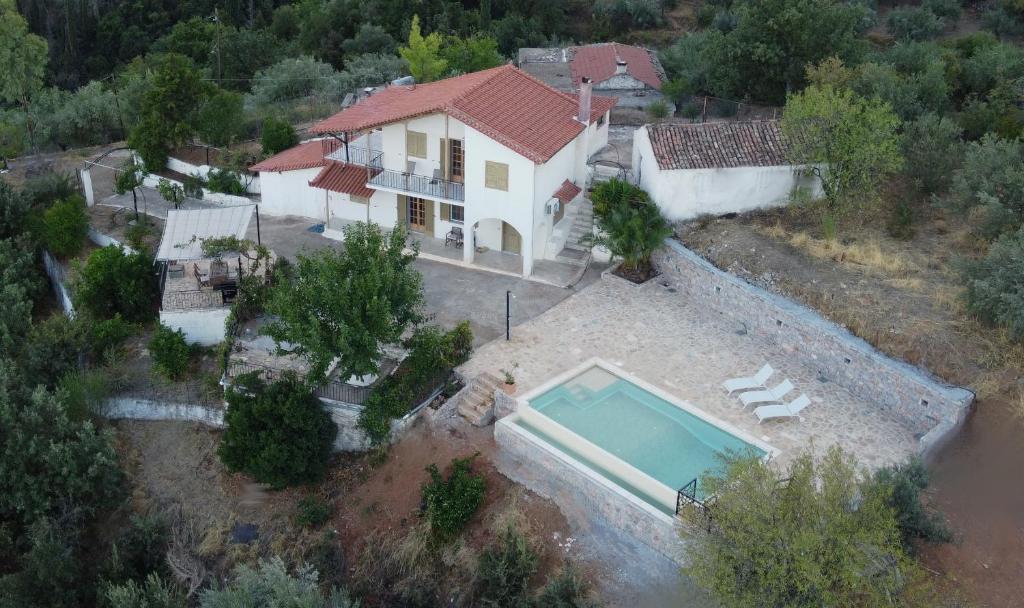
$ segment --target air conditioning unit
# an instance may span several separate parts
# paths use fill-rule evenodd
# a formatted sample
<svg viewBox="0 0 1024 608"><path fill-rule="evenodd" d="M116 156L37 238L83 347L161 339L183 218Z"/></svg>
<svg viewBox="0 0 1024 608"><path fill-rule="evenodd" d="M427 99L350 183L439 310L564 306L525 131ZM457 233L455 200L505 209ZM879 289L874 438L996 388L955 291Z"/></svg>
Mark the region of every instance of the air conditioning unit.
<svg viewBox="0 0 1024 608"><path fill-rule="evenodd" d="M546 204L545 209L545 213L548 215L554 215L558 213L560 209L561 203L558 199L553 199Z"/></svg>

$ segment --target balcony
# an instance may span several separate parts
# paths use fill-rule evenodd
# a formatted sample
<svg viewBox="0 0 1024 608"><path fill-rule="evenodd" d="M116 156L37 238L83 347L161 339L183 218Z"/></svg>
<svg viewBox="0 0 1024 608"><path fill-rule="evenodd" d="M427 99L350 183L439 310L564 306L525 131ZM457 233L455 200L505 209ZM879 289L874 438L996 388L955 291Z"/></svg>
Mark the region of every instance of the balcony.
<svg viewBox="0 0 1024 608"><path fill-rule="evenodd" d="M349 145L347 147L342 144L335 149L325 154L325 158L331 160L355 165L366 166L379 169L382 168L382 162L383 152L360 146Z"/></svg>
<svg viewBox="0 0 1024 608"><path fill-rule="evenodd" d="M367 183L368 187L388 190L410 195L450 201L465 202L464 184L435 177L420 175L412 173L383 169Z"/></svg>

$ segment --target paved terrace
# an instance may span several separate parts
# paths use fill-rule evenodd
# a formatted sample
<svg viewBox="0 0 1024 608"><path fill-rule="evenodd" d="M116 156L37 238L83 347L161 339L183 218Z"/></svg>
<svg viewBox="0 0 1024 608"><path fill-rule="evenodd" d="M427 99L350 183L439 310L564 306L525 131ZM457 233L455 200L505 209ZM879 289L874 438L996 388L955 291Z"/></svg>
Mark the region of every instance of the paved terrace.
<svg viewBox="0 0 1024 608"><path fill-rule="evenodd" d="M682 294L671 291L656 279L639 286L609 275L538 317L513 329L511 342L499 339L479 347L472 359L459 369L469 378L485 370L495 374L517 362L517 391L520 395L592 357L600 357L781 449L777 462L785 467L802 447L812 445L818 453L835 443L858 456L860 462L872 468L903 461L916 452L917 439L900 421L833 383L818 381L815 370L793 364L785 351L754 339L712 313L699 309ZM758 423L750 408L742 409L737 398L727 396L720 385L727 378L754 374L767 361L777 370L770 383L789 377L798 388L788 398L805 391L813 402L803 413L803 422L793 419Z"/></svg>

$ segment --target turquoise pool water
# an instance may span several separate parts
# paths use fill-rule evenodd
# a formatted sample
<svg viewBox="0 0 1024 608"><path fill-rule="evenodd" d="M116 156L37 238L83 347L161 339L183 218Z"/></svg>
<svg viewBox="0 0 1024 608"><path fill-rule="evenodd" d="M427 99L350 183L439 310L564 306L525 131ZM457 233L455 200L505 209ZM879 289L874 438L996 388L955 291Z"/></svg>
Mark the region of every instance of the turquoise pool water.
<svg viewBox="0 0 1024 608"><path fill-rule="evenodd" d="M763 457L763 450L616 375L598 367L593 367L531 400L530 405L533 409L672 489L676 490L692 480L721 465L720 454L731 452L748 453ZM631 490L628 480L612 479L619 484Z"/></svg>

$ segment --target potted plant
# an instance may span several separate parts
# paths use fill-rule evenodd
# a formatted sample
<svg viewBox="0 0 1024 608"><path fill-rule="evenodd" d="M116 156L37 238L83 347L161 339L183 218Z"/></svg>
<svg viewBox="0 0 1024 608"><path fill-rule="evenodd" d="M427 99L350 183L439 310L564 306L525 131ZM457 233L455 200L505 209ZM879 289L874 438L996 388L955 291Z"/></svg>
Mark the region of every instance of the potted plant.
<svg viewBox="0 0 1024 608"><path fill-rule="evenodd" d="M516 388L515 384L516 384L514 373L518 367L518 363L514 363L510 370L502 369L500 371L503 376L503 383L502 387L505 393L510 395L514 394Z"/></svg>

